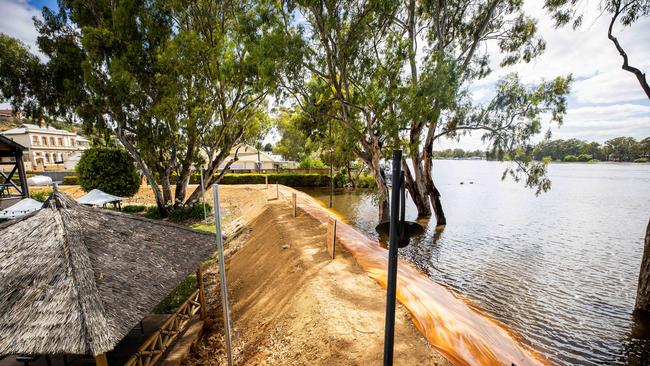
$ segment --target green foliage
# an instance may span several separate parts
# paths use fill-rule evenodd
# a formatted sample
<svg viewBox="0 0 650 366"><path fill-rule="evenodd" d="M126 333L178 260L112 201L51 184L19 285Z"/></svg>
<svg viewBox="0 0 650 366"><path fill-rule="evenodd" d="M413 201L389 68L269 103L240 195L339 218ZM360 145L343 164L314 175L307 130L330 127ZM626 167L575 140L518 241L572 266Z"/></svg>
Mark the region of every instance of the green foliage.
<svg viewBox="0 0 650 366"><path fill-rule="evenodd" d="M648 158L642 157L644 158L638 158L633 161L635 163L646 163L650 161Z"/></svg>
<svg viewBox="0 0 650 366"><path fill-rule="evenodd" d="M581 162L587 162L593 159L592 155L588 154L581 154L577 156L577 160Z"/></svg>
<svg viewBox="0 0 650 366"><path fill-rule="evenodd" d="M137 213L145 211L146 207L147 206L141 205L127 205L122 208L123 213L124 212L129 213Z"/></svg>
<svg viewBox="0 0 650 366"><path fill-rule="evenodd" d="M145 217L146 217L150 219L161 219L162 217L161 213L160 212L156 206L149 206L146 208Z"/></svg>
<svg viewBox="0 0 650 366"><path fill-rule="evenodd" d="M322 160L315 158L310 157L312 156L305 156L300 162L298 167L301 169L320 169L327 168L327 165L321 161Z"/></svg>
<svg viewBox="0 0 650 366"><path fill-rule="evenodd" d="M204 219L204 204L205 206L205 211L207 214L211 214L211 206L206 203L206 204L199 202L193 204L179 207L172 210L169 215L170 219L175 221L198 220Z"/></svg>
<svg viewBox="0 0 650 366"><path fill-rule="evenodd" d="M344 187L347 182L348 184L348 177L345 171L339 171L338 173L334 175L333 180L335 189L336 188L340 188Z"/></svg>
<svg viewBox="0 0 650 366"><path fill-rule="evenodd" d="M574 155L568 155L563 158L564 163L565 162L577 162L579 158Z"/></svg>
<svg viewBox="0 0 650 366"><path fill-rule="evenodd" d="M375 184L374 177L370 175L361 175L357 181L357 187L360 188L371 188L375 187Z"/></svg>
<svg viewBox="0 0 650 366"><path fill-rule="evenodd" d="M547 164L551 162L552 162L552 157L548 156L546 156L542 159L543 163Z"/></svg>
<svg viewBox="0 0 650 366"><path fill-rule="evenodd" d="M220 183L223 184L264 184L267 176L269 184L273 184L277 183L291 187L317 187L328 186L330 180L329 176L321 174L308 174L281 173L268 175L260 174L225 174Z"/></svg>
<svg viewBox="0 0 650 366"><path fill-rule="evenodd" d="M597 159L592 159L587 162L589 163L598 163L601 161Z"/></svg>
<svg viewBox="0 0 650 366"><path fill-rule="evenodd" d="M64 176L63 179L63 185L77 185L78 183L78 177L76 176Z"/></svg>
<svg viewBox="0 0 650 366"><path fill-rule="evenodd" d="M159 304L154 308L153 313L156 314L165 314L172 313L189 298L189 296L196 291L197 287L196 275L193 273L187 277Z"/></svg>
<svg viewBox="0 0 650 366"><path fill-rule="evenodd" d="M30 197L35 200L40 202L44 202L52 193L51 189L47 190L34 191L30 192Z"/></svg>
<svg viewBox="0 0 650 366"><path fill-rule="evenodd" d="M99 189L107 193L123 197L129 197L135 194L140 188L141 180L131 157L126 151L118 149L102 148L91 148L84 152L76 168L78 175L78 180L80 185L85 191L89 191L93 189Z"/></svg>

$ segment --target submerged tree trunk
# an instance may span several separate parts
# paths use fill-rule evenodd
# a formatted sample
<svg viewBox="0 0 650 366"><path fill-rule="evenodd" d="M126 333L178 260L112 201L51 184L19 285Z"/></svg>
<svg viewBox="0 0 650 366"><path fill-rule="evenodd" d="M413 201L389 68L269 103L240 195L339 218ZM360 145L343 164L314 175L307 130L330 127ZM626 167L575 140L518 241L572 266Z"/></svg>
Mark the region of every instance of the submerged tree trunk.
<svg viewBox="0 0 650 366"><path fill-rule="evenodd" d="M426 191L421 178L421 168L416 165L419 161L414 154L411 158L414 167L415 177L412 175L411 170L407 164L405 158L403 158L403 169L405 173L405 178L406 188L409 192L418 212L418 217L430 217L431 212L427 196L426 195Z"/></svg>
<svg viewBox="0 0 650 366"><path fill-rule="evenodd" d="M379 222L389 221L389 194L384 175L380 165L381 151L378 144L373 144L372 158L369 165L373 175L377 189L378 197L378 214ZM394 176L392 180L396 180Z"/></svg>
<svg viewBox="0 0 650 366"><path fill-rule="evenodd" d="M440 198L440 194L435 185L433 181L432 174L432 151L427 151L426 148L423 155L424 165L424 177L426 189L434 212L435 213L437 226L442 226L447 224L445 215L442 206Z"/></svg>
<svg viewBox="0 0 650 366"><path fill-rule="evenodd" d="M637 295L635 307L635 311L650 312L650 219L646 231L644 246L644 251L639 274L638 282Z"/></svg>

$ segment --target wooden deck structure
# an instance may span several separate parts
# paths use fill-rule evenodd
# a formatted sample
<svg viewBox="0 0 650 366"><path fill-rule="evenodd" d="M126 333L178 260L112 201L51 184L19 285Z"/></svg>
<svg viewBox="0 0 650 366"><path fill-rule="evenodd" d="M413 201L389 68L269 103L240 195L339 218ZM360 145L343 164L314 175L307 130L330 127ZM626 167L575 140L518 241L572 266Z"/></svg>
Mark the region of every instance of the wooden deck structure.
<svg viewBox="0 0 650 366"><path fill-rule="evenodd" d="M4 172L7 169L0 169L0 199L15 198L25 198L29 197L29 192L24 165L22 159L23 153L27 148L0 134L0 167L10 166L9 173ZM19 184L16 184L13 179L16 173L19 179ZM7 161L2 158L11 158Z"/></svg>

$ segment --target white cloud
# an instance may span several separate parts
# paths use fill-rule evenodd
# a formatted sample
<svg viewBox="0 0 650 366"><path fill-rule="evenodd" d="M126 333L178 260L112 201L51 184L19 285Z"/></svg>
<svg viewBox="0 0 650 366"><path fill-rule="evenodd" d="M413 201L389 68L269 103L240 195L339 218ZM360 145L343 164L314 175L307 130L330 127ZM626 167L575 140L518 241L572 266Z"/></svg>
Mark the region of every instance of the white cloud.
<svg viewBox="0 0 650 366"><path fill-rule="evenodd" d="M0 33L4 33L20 40L28 46L33 53L38 53L38 49L36 45L36 41L38 34L34 26L32 18L35 17L41 18L41 14L39 10L34 8L24 0L0 0Z"/></svg>
<svg viewBox="0 0 650 366"><path fill-rule="evenodd" d="M600 73L586 79L575 82L572 88L572 92L578 102L583 103L602 104L643 100L647 99L634 75L618 69L614 69Z"/></svg>

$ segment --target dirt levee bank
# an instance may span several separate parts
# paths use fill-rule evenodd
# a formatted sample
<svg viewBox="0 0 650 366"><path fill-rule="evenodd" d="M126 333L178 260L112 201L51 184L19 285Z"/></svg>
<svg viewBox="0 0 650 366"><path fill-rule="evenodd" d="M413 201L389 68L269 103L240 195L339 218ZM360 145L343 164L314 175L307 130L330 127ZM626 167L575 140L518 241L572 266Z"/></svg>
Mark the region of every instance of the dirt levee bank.
<svg viewBox="0 0 650 366"><path fill-rule="evenodd" d="M245 214L251 217L252 208L257 205L259 215L249 221L249 231L228 245L239 249L227 258L227 273L234 332L233 336L235 365L377 365L382 363L385 301L385 291L361 269L347 251L340 249L335 260L329 258L325 249L326 226L303 212L294 219L286 201L270 201L268 205L258 206L260 196L265 202L267 192L249 187L224 187L220 192L224 203L230 206L238 202L247 207ZM224 343L216 265L211 265L207 271L209 311L213 326L185 364L194 365L224 365ZM429 344L413 325L407 312L399 306L397 314L395 365L444 365L449 364ZM267 195L275 197L275 189Z"/></svg>

